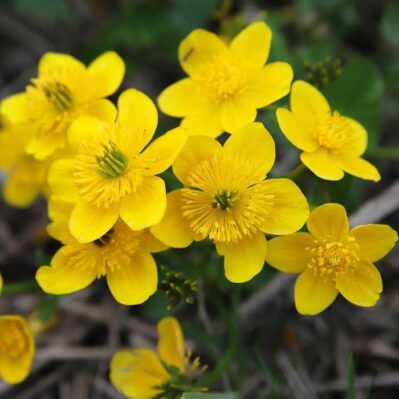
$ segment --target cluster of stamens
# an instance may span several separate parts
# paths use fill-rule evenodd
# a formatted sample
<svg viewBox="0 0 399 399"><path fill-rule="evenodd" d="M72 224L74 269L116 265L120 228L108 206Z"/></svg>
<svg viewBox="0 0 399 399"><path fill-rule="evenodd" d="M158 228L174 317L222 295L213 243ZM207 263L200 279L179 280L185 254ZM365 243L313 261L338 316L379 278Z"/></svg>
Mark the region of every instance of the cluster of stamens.
<svg viewBox="0 0 399 399"><path fill-rule="evenodd" d="M126 169L128 165L128 160L126 156L119 150L117 146L114 142L110 141L107 145L102 144L104 151L103 156L97 156L96 160L99 167L97 171L103 177L107 179L111 179L119 176L123 174Z"/></svg>
<svg viewBox="0 0 399 399"><path fill-rule="evenodd" d="M236 201L238 192L234 191L224 190L218 190L213 196L213 198L211 204L212 208L214 208L224 210L230 210L234 205Z"/></svg>
<svg viewBox="0 0 399 399"><path fill-rule="evenodd" d="M58 81L50 81L43 83L39 83L36 81L32 81L32 85L42 91L50 103L51 102L55 107L58 111L63 112L67 110L71 107L72 101L72 94L70 90L67 86L62 83Z"/></svg>

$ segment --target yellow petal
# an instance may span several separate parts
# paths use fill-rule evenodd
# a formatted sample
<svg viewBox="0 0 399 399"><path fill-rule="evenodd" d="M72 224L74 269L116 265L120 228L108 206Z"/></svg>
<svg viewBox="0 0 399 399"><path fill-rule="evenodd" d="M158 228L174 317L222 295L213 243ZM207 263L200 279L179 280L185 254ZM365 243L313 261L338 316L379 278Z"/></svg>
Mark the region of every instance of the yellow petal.
<svg viewBox="0 0 399 399"><path fill-rule="evenodd" d="M233 40L230 45L231 52L239 58L245 66L246 70L250 72L253 72L260 69L266 63L270 50L272 35L271 29L262 21L252 23L239 33Z"/></svg>
<svg viewBox="0 0 399 399"><path fill-rule="evenodd" d="M145 174L150 175L158 174L163 172L170 167L172 163L178 155L183 147L187 139L187 133L185 129L179 127L174 129L173 129L161 136L151 143L148 148L144 151L138 159L139 163L141 160L148 161L148 166L146 167Z"/></svg>
<svg viewBox="0 0 399 399"><path fill-rule="evenodd" d="M198 72L205 63L211 61L213 57L227 52L227 49L225 45L219 38L219 37L212 33L201 29L196 29L189 34L179 45L178 54L180 65L187 74L193 76Z"/></svg>
<svg viewBox="0 0 399 399"><path fill-rule="evenodd" d="M345 239L349 232L349 223L345 208L341 205L336 203L328 203L323 205L322 205L312 211L307 222L307 226L308 230L314 237L319 238L329 239L337 241L341 241Z"/></svg>
<svg viewBox="0 0 399 399"><path fill-rule="evenodd" d="M167 206L165 214L161 222L151 227L151 232L162 242L169 246L176 248L184 248L191 244L193 240L193 233L186 219L184 219L182 215L180 190L171 191L167 196Z"/></svg>
<svg viewBox="0 0 399 399"><path fill-rule="evenodd" d="M190 182L188 176L193 168L201 162L212 159L215 155L220 154L222 150L220 143L210 137L204 136L189 136L181 152L173 164L173 171L176 176L183 184L190 185Z"/></svg>
<svg viewBox="0 0 399 399"><path fill-rule="evenodd" d="M36 280L43 291L49 294L60 295L67 294L81 290L90 285L96 278L96 268L82 267L74 263L73 257L68 256L68 248L64 247L58 250L52 259L51 266L41 266L36 273Z"/></svg>
<svg viewBox="0 0 399 399"><path fill-rule="evenodd" d="M19 93L10 96L2 100L1 99L1 104L0 108L2 116L6 119L7 122L14 124L23 123L27 123L28 119L26 107L27 102L25 93Z"/></svg>
<svg viewBox="0 0 399 399"><path fill-rule="evenodd" d="M233 132L233 133L224 144L224 152L230 153L235 155L246 163L251 170L247 172L248 174L248 180L253 181L262 180L271 169L275 161L275 144L272 137L262 123L254 122Z"/></svg>
<svg viewBox="0 0 399 399"><path fill-rule="evenodd" d="M66 138L65 134L63 130L53 131L50 130L46 131L40 131L35 134L27 145L26 150L27 153L34 156L35 159L39 160L43 160L50 156L56 151L65 147L66 143Z"/></svg>
<svg viewBox="0 0 399 399"><path fill-rule="evenodd" d="M266 233L280 235L293 233L297 231L303 226L307 219L309 214L309 209L307 201L305 197L297 185L292 181L288 179L269 179L259 184L263 193L271 198L268 207L268 217L261 229Z"/></svg>
<svg viewBox="0 0 399 399"><path fill-rule="evenodd" d="M111 124L115 121L117 113L117 109L112 102L106 99L98 99L89 104L88 108L86 110L87 114L96 118L102 121L107 122Z"/></svg>
<svg viewBox="0 0 399 399"><path fill-rule="evenodd" d="M230 282L237 283L243 283L250 280L262 270L265 261L267 246L266 239L263 233L258 233L254 236L249 238L245 238L235 243L216 243L218 253L224 256L224 268L226 277Z"/></svg>
<svg viewBox="0 0 399 399"><path fill-rule="evenodd" d="M75 185L73 176L75 167L74 166L74 159L62 159L54 162L51 166L48 173L48 183L53 195L59 199L63 201L73 203L78 201L79 197L78 191Z"/></svg>
<svg viewBox="0 0 399 399"><path fill-rule="evenodd" d="M372 263L364 261L360 261L355 269L348 272L347 273L337 274L336 285L341 295L342 295L350 302L356 305L364 307L369 307L374 306L377 302L383 289L382 279L379 271Z"/></svg>
<svg viewBox="0 0 399 399"><path fill-rule="evenodd" d="M110 290L115 299L120 303L126 305L137 305L144 302L156 291L158 279L156 263L150 254L142 252L137 252L133 257L130 262L122 264L118 269L108 271L107 276L107 282Z"/></svg>
<svg viewBox="0 0 399 399"><path fill-rule="evenodd" d="M336 158L336 154L332 155L329 151L324 148L320 148L313 152L303 152L300 157L302 162L317 176L322 179L335 181L344 178L344 173L342 167L337 163Z"/></svg>
<svg viewBox="0 0 399 399"><path fill-rule="evenodd" d="M391 251L398 239L398 235L397 232L387 225L379 224L370 224L368 225L363 225L355 227L351 230L350 234L355 238L355 243L360 246L357 253L361 260L362 259L371 262L377 261L381 259Z"/></svg>
<svg viewBox="0 0 399 399"><path fill-rule="evenodd" d="M303 124L310 130L321 120L323 120L330 112L330 107L324 96L315 87L308 83L303 81L295 81L292 86L291 93L290 104L291 110L297 118L301 119Z"/></svg>
<svg viewBox="0 0 399 399"><path fill-rule="evenodd" d="M72 235L69 230L69 220L71 212L74 206L74 204L62 201L57 198L53 196L48 200L48 214L51 221L47 227L47 231L50 236L64 243L68 242L73 241Z"/></svg>
<svg viewBox="0 0 399 399"><path fill-rule="evenodd" d="M333 279L314 275L312 270L306 269L297 279L295 286L295 304L298 312L304 315L315 315L321 312L331 305L338 295L338 291L335 287Z"/></svg>
<svg viewBox="0 0 399 399"><path fill-rule="evenodd" d="M270 265L283 272L290 273L300 273L306 268L311 259L310 252L307 248L313 247L313 237L309 234L300 232L294 234L275 238L269 241L268 242L268 246L266 260Z"/></svg>
<svg viewBox="0 0 399 399"><path fill-rule="evenodd" d="M276 113L277 120L280 128L283 133L288 140L296 147L304 151L311 152L315 151L319 146L318 142L314 137L311 131L303 122L300 118L296 116L291 112L286 109L279 108Z"/></svg>
<svg viewBox="0 0 399 399"><path fill-rule="evenodd" d="M67 133L68 143L72 150L77 151L82 143L90 139L90 137L98 135L107 127L106 123L95 117L86 115L79 118L74 121L70 126Z"/></svg>
<svg viewBox="0 0 399 399"><path fill-rule="evenodd" d="M223 130L227 132L231 133L249 124L255 120L257 114L255 106L247 101L246 99L239 96L235 96L225 100L222 104L220 122Z"/></svg>
<svg viewBox="0 0 399 399"><path fill-rule="evenodd" d="M75 58L69 55L60 53L48 52L41 57L38 67L39 76L47 75L51 76L54 70L61 70L70 68L84 73L86 69L85 65Z"/></svg>
<svg viewBox="0 0 399 399"><path fill-rule="evenodd" d="M377 182L381 180L381 176L378 171L376 167L369 162L361 158L350 155L342 154L335 154L334 158L337 164L346 172L357 177L367 180L371 180Z"/></svg>
<svg viewBox="0 0 399 399"><path fill-rule="evenodd" d="M40 189L35 182L22 181L17 177L11 174L6 181L3 188L3 192L4 200L9 204L15 207L20 208L26 208L30 206L35 200L40 193Z"/></svg>
<svg viewBox="0 0 399 399"><path fill-rule="evenodd" d="M257 108L263 108L282 98L290 92L290 88L293 76L293 72L291 67L289 64L282 62L275 62L265 66L255 75L249 81L240 95Z"/></svg>
<svg viewBox="0 0 399 399"><path fill-rule="evenodd" d="M341 116L344 122L347 126L347 128L351 133L349 137L350 139L345 145L344 151L354 156L359 156L363 154L366 150L367 146L368 135L366 130L360 123L355 120L348 117Z"/></svg>
<svg viewBox="0 0 399 399"><path fill-rule="evenodd" d="M121 94L118 99L118 113L117 122L128 123L141 133L143 137L143 147L150 141L156 129L158 121L158 115L156 107L149 97L143 93L135 89L128 89Z"/></svg>
<svg viewBox="0 0 399 399"><path fill-rule="evenodd" d="M152 351L145 349L136 349L116 352L112 358L110 366L110 380L115 388L128 398L135 399L151 399L161 392L154 387L161 385L171 378L162 365L158 357Z"/></svg>
<svg viewBox="0 0 399 399"><path fill-rule="evenodd" d="M0 274L0 294L1 294L3 287L3 279L1 273Z"/></svg>
<svg viewBox="0 0 399 399"><path fill-rule="evenodd" d="M98 206L84 202L78 202L72 211L69 223L69 228L71 233L80 243L87 243L96 240L108 232L112 228L119 216L119 204L112 204L107 208Z"/></svg>
<svg viewBox="0 0 399 399"><path fill-rule="evenodd" d="M180 371L184 372L185 360L185 347L183 334L179 322L173 317L164 317L158 324L157 328L159 337L158 346L158 352L162 361L169 365L177 367Z"/></svg>
<svg viewBox="0 0 399 399"><path fill-rule="evenodd" d="M88 70L89 75L92 80L93 84L92 90L97 98L106 97L114 93L120 86L125 74L125 64L121 57L116 53L112 51L104 53L98 57L89 65Z"/></svg>
<svg viewBox="0 0 399 399"><path fill-rule="evenodd" d="M150 229L146 229L144 230L143 230L140 236L140 250L144 252L148 252L153 253L161 252L169 248L168 247L168 246L163 243L159 240L151 233Z"/></svg>
<svg viewBox="0 0 399 399"><path fill-rule="evenodd" d="M160 222L166 210L166 190L164 181L160 178L155 176L150 176L145 178L136 191L131 193L122 200L120 211L120 215L123 221L133 230L140 230L154 225Z"/></svg>
<svg viewBox="0 0 399 399"><path fill-rule="evenodd" d="M197 87L192 79L188 78L185 78L169 86L161 92L158 98L159 107L164 114L176 117L183 117L193 112L204 103L204 97L201 91Z"/></svg>
<svg viewBox="0 0 399 399"><path fill-rule="evenodd" d="M196 111L189 114L183 119L181 123L181 127L186 128L189 135L203 135L213 137L218 137L223 131L220 120L220 105L210 102L200 106Z"/></svg>

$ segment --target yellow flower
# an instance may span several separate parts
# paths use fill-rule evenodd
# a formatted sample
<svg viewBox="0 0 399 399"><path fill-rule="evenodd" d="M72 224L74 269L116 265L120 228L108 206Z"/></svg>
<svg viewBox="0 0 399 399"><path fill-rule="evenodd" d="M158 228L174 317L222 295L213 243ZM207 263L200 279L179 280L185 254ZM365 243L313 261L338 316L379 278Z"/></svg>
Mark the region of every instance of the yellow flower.
<svg viewBox="0 0 399 399"><path fill-rule="evenodd" d="M193 31L181 42L178 53L181 66L189 77L181 80L166 88L160 95L158 100L160 108L165 114L183 118L181 126L186 127L191 135L205 134L216 138L224 131L231 133L255 120L258 109L266 106L278 100L289 93L293 74L292 69L289 64L282 62L276 62L265 65L269 54L272 34L270 28L263 22L254 22L235 37L229 46L213 33L199 29Z"/></svg>
<svg viewBox="0 0 399 399"><path fill-rule="evenodd" d="M380 273L373 263L384 257L394 246L399 235L387 225L372 224L358 226L349 230L349 224L345 208L339 204L329 203L321 206L312 211L307 223L308 233L302 232L282 237L275 238L269 242L267 262L279 270L289 273L301 273L295 284L295 302L297 309L301 314L314 315L320 313L332 303L339 293L352 303L359 306L366 307L374 306L378 300L383 287Z"/></svg>
<svg viewBox="0 0 399 399"><path fill-rule="evenodd" d="M0 317L0 378L6 382L12 384L20 383L27 377L31 369L33 359L35 350L35 345L33 336L24 318L12 315L4 315Z"/></svg>
<svg viewBox="0 0 399 399"><path fill-rule="evenodd" d="M301 155L302 162L315 174L322 179L331 180L339 180L343 178L345 172L363 179L377 181L381 178L379 172L372 164L360 157L367 149L367 132L360 123L348 117L341 115L336 111L331 110L326 98L313 86L303 81L295 81L292 87L290 101L291 111L279 107L276 115L280 128L286 137L298 148L303 151Z"/></svg>
<svg viewBox="0 0 399 399"><path fill-rule="evenodd" d="M189 391L189 386L193 379L194 372L199 366L199 358L194 359L193 363L190 363L190 350L186 355L184 340L180 325L176 319L172 317L168 317L161 320L158 324L158 332L159 336L158 349L158 354L148 349L136 349L119 351L115 353L112 359L110 367L110 379L115 388L128 398L137 399L151 399L158 395L161 397L174 397L172 393L179 397L185 392Z"/></svg>
<svg viewBox="0 0 399 399"><path fill-rule="evenodd" d="M116 121L104 122L94 118L84 117L74 122L69 129L68 137L71 148L76 148L76 154L73 158L56 161L50 169L48 179L53 194L62 200L76 204L73 208L69 224L70 230L77 240L82 243L94 241L107 233L119 217L133 230L138 231L157 223L162 219L166 206L166 191L164 181L159 177L155 176L168 168L186 141L186 132L180 128L175 129L158 138L143 151L152 137L157 125L157 111L150 99L142 93L134 89L129 89L120 96L118 102L119 111Z"/></svg>
<svg viewBox="0 0 399 399"><path fill-rule="evenodd" d="M0 274L0 295L2 293L3 285L3 279L1 273Z"/></svg>
<svg viewBox="0 0 399 399"><path fill-rule="evenodd" d="M92 115L102 119L108 120L113 111L113 104L104 98L114 93L120 85L124 75L125 67L121 58L115 52L107 52L98 57L87 67L75 58L65 54L47 53L41 58L38 68L38 77L31 80L31 84L27 86L26 91L10 97L8 107L13 114L25 115L35 132L27 147L27 151L40 160L49 156L58 149L64 147L66 143L65 137L68 128L72 122L82 115Z"/></svg>
<svg viewBox="0 0 399 399"><path fill-rule="evenodd" d="M101 237L89 243L80 243L69 233L68 226L69 213L72 208L70 204L63 203L52 198L49 204L49 215L53 220L48 230L53 237L62 241L64 245L54 256L51 262L51 266L41 266L36 273L36 279L41 288L47 293L56 295L72 293L85 288L97 278L106 277L109 288L115 299L120 303L127 305L133 305L142 303L157 290L157 269L155 261L150 253L164 250L166 247L152 236L148 229L141 231L132 231L123 221L119 220Z"/></svg>
<svg viewBox="0 0 399 399"><path fill-rule="evenodd" d="M169 193L167 210L161 223L152 227L151 231L160 240L169 246L180 248L188 246L193 240L211 239L216 245L218 253L224 256L225 276L232 282L245 282L261 271L265 260L267 246L264 233L277 234L290 234L301 228L308 216L308 205L305 197L295 183L287 179L264 179L274 164L275 156L275 145L273 139L261 123L253 123L231 134L223 147L216 140L206 136L190 136L185 146L173 165L173 170L178 179L184 184L184 188Z"/></svg>

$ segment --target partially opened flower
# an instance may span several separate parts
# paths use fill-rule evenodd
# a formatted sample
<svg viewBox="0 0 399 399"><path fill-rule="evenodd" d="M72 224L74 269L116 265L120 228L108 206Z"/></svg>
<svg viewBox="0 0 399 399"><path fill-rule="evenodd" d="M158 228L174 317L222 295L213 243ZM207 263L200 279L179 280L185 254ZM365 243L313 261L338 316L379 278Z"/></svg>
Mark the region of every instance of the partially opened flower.
<svg viewBox="0 0 399 399"><path fill-rule="evenodd" d="M335 299L339 293L352 303L359 306L367 307L374 306L378 300L383 287L380 273L373 263L381 259L393 248L398 237L397 233L387 225L374 224L362 225L349 229L349 224L345 208L339 204L329 203L321 206L312 211L307 222L307 226L309 233L301 232L286 236L272 239L269 243L267 262L275 268L288 273L300 273L295 286L295 303L298 311L303 314L312 315L318 314L328 307Z"/></svg>
<svg viewBox="0 0 399 399"><path fill-rule="evenodd" d="M64 245L54 256L50 266L41 266L36 273L36 279L41 288L48 294L68 294L85 288L98 278L106 277L108 286L115 299L120 303L127 305L134 305L142 303L156 291L158 279L156 263L151 253L165 250L166 246L153 237L149 230L133 231L120 219L112 226L108 232L99 238L89 243L80 243L69 233L68 222L71 206L52 199L50 203L49 213L53 220L48 230L53 237L62 241Z"/></svg>
<svg viewBox="0 0 399 399"><path fill-rule="evenodd" d="M367 149L367 133L363 126L353 119L342 115L337 111L331 109L326 99L315 87L303 81L295 81L292 87L290 99L290 110L279 108L276 115L281 130L290 142L301 150L301 160L314 174L323 179L330 180L341 180L344 176L344 172L368 180L379 181L381 177L377 169L370 163L361 157Z"/></svg>
<svg viewBox="0 0 399 399"><path fill-rule="evenodd" d="M12 384L20 383L27 377L31 370L35 349L35 345L33 336L24 318L14 315L4 315L0 317L0 378L6 382Z"/></svg>
<svg viewBox="0 0 399 399"><path fill-rule="evenodd" d="M128 398L135 399L168 398L180 398L183 393L194 391L192 384L195 378L204 368L199 370L199 359L195 357L194 362L190 362L190 351L186 353L183 335L178 321L172 317L167 317L158 322L158 330L159 338L157 355L151 350L142 348L129 350L123 350L115 353L112 359L110 367L110 379L115 388Z"/></svg>
<svg viewBox="0 0 399 399"><path fill-rule="evenodd" d="M121 94L118 101L119 110L116 121L104 122L95 118L83 117L72 124L68 134L69 143L75 154L72 158L55 161L49 172L49 183L53 194L60 199L74 204L69 223L70 231L78 241L84 243L91 242L107 234L119 217L133 230L138 231L157 223L162 219L166 206L166 191L164 181L156 175L167 169L180 151L186 140L186 132L181 128L175 129L158 138L146 148L154 133L157 123L157 111L150 99L142 93L134 89L130 89Z"/></svg>
<svg viewBox="0 0 399 399"><path fill-rule="evenodd" d="M215 243L218 253L223 256L226 277L233 282L245 282L261 271L264 264L267 249L265 233L276 234L290 234L301 228L308 216L308 205L306 199L296 184L287 179L264 179L275 161L275 145L271 136L261 123L253 123L233 133L223 146L217 141L208 136L190 136L185 146L173 165L173 170L178 179L184 184L184 188L168 193L168 204L164 219L150 230L155 236L169 246L180 248L188 246L193 240L202 240L209 238Z"/></svg>
<svg viewBox="0 0 399 399"><path fill-rule="evenodd" d="M113 104L104 98L115 92L119 87L124 76L125 68L123 60L114 52L106 52L97 58L87 67L75 58L66 54L46 53L39 62L37 77L31 80L24 93L17 94L9 98L9 110L14 114L24 115L34 130L34 134L27 147L27 151L38 159L43 159L54 153L57 149L64 148L66 141L66 132L71 123L77 118L83 115L92 115L106 120L113 111Z"/></svg>
<svg viewBox="0 0 399 399"><path fill-rule="evenodd" d="M272 34L268 26L263 22L254 22L237 35L228 47L216 34L201 29L197 29L190 33L180 44L178 53L181 67L190 76L167 87L158 98L160 109L165 113L172 116L184 118L181 125L187 128L190 134L196 135L205 134L216 138L224 131L231 133L255 120L258 108L263 108L285 96L289 92L293 74L292 69L289 64L282 62L275 62L265 65L269 54Z"/></svg>

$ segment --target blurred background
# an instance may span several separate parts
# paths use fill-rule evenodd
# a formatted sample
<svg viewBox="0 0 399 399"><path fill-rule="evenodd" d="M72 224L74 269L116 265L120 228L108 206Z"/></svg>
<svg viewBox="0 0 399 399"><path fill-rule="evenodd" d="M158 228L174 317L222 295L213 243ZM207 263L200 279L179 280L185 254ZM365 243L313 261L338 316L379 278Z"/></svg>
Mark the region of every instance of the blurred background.
<svg viewBox="0 0 399 399"><path fill-rule="evenodd" d="M223 275L222 259L216 255L210 242L197 243L188 250L172 250L157 255L157 262L173 271L183 271L186 277L199 282L193 305L181 303L170 311L167 307L180 299L167 297L161 290L142 306L128 308L116 304L101 280L78 294L60 298L43 295L32 283L37 267L48 262L59 245L48 238L45 228L47 221L45 200L40 199L27 209L15 209L0 201L0 269L6 283L26 283L0 298L0 314L13 313L28 315L39 331L37 358L31 376L21 385L13 387L0 383L0 399L49 399L122 398L108 382L108 360L116 348L156 345L156 322L166 314L174 314L181 322L190 344L211 370L224 362L222 377L212 386L212 390L240 392L242 398L275 398L314 399L318 398L399 399L399 252L396 248L379 265L384 281L384 292L377 306L371 309L361 309L339 299L326 311L315 318L298 315L293 304L293 280L267 267L249 283L238 285L229 284ZM192 29L201 28L212 30L228 40L253 20L264 19L274 31L270 61L287 61L293 66L296 79L305 79L321 88L335 109L360 121L369 131L369 144L366 157L377 165L383 178L379 185L348 177L339 182L320 182L309 171L296 180L307 195L312 207L331 200L344 204L356 223L386 223L399 230L399 213L399 1L395 0L235 0L0 0L0 99L22 90L36 73L38 59L47 51L70 53L87 64L104 51L116 50L126 62L127 72L122 88L135 87L145 92L155 101L161 90L184 75L177 61L177 45ZM273 105L259 113L258 119L264 122L276 140L278 160L272 172L272 176L285 176L299 164L299 153L283 137L276 124ZM179 124L178 120L161 115L157 135ZM177 185L170 171L164 175L170 189ZM276 105L287 105L286 98Z"/></svg>

